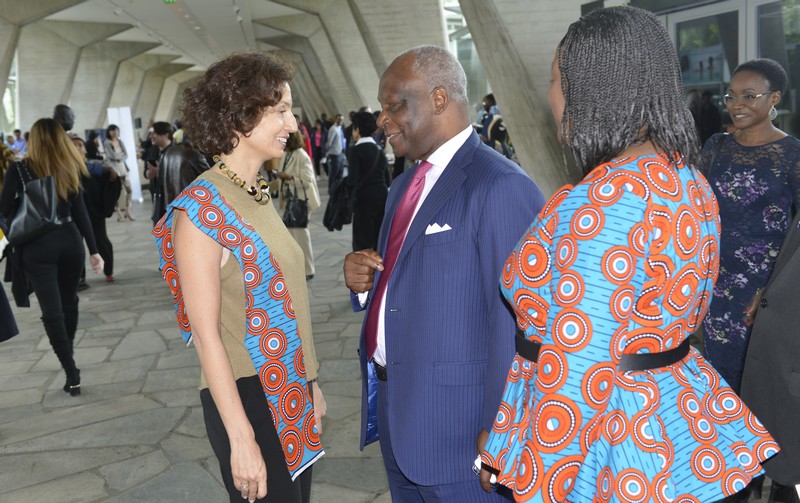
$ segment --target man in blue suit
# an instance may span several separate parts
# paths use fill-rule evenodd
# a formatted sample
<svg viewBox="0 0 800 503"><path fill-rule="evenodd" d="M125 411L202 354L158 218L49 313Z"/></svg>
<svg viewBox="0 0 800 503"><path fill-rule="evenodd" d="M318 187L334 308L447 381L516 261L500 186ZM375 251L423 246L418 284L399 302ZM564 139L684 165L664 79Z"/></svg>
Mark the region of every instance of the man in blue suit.
<svg viewBox="0 0 800 503"><path fill-rule="evenodd" d="M347 255L344 266L345 282L351 290L355 310L367 310L360 345L360 360L363 379L361 448L379 438L394 502L461 502L506 500L496 493L485 494L471 468L477 445L492 426L514 350L515 321L499 292L499 279L506 259L545 202L541 191L519 167L483 144L470 125L465 73L456 59L442 47L424 46L405 51L392 62L381 78L378 98L383 108L378 120L397 155L421 161L393 182L389 195L377 250L361 250Z"/></svg>

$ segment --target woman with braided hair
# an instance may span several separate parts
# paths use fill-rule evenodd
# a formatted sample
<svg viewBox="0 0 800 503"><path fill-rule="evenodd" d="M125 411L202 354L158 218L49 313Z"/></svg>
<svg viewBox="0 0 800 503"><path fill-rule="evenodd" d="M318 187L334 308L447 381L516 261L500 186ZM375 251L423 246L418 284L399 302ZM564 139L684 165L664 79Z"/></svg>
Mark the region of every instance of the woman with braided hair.
<svg viewBox="0 0 800 503"><path fill-rule="evenodd" d="M500 287L517 315L517 348L493 428L481 450L481 483L488 492L492 475L513 491L517 501L631 502L660 501L713 502L736 493L762 472L761 463L779 450L777 444L722 378L687 341L707 311L712 288L717 275L719 218L711 186L693 167L699 156L695 126L683 97L678 59L667 32L652 13L636 8L618 7L597 10L572 24L556 50L548 99L559 130L559 139L586 175L580 183L557 190L505 264Z"/></svg>

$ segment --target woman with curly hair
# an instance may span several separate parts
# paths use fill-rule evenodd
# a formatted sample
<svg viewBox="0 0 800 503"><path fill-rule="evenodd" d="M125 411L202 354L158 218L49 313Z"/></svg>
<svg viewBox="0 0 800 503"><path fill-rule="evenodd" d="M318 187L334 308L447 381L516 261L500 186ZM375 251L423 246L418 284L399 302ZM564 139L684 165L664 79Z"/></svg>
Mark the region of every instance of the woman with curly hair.
<svg viewBox="0 0 800 503"><path fill-rule="evenodd" d="M718 273L719 218L712 188L693 166L699 158L697 132L683 96L678 58L666 30L652 13L627 6L596 10L572 24L556 49L548 98L564 148L570 152L585 175L580 183L557 190L508 259L500 287L517 315L517 349L492 431L483 449L481 482L490 491L491 473L513 490L518 501L632 502L657 501L713 502L737 493L763 471L761 464L778 451L778 445L730 387L687 340L708 310L711 290Z"/></svg>
<svg viewBox="0 0 800 503"><path fill-rule="evenodd" d="M182 191L153 230L161 257L160 268L173 293L178 323L186 343L194 342L201 365L201 399L209 440L217 457L230 501L309 502L312 464L323 454L319 438L326 403L316 381L318 368L314 348L302 250L292 238L270 201L266 182L258 174L263 162L282 156L289 136L298 128L292 114L291 69L266 53L234 54L210 66L198 83L184 92L183 118L185 131L202 153L213 155L216 163Z"/></svg>

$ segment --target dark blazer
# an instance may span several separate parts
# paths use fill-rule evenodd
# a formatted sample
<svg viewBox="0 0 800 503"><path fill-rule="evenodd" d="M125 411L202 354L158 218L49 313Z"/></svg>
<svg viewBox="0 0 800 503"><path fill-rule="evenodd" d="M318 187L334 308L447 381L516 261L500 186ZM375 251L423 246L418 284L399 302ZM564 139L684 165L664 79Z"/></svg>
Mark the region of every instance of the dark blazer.
<svg viewBox="0 0 800 503"><path fill-rule="evenodd" d="M800 327L800 297L798 291L800 276L800 216L798 213L788 231L769 281L765 288L752 331L742 379L741 397L780 445L781 451L764 464L767 475L783 485L800 484L800 429L797 424L800 413Z"/></svg>
<svg viewBox="0 0 800 503"><path fill-rule="evenodd" d="M514 351L515 321L498 288L503 264L544 203L543 193L519 167L480 142L474 131L449 163L412 221L386 290L385 326L388 381L387 406L395 458L405 476L420 485L447 484L475 478L470 467L476 455L475 439L481 429L491 430ZM360 361L363 380L361 448L378 438L368 418L375 409L373 367L367 364L362 327ZM417 167L396 178L389 193L377 251L383 256L394 212ZM431 224L449 225L452 230L425 234ZM381 274L377 271L374 280L376 285ZM354 296L354 309L360 307Z"/></svg>

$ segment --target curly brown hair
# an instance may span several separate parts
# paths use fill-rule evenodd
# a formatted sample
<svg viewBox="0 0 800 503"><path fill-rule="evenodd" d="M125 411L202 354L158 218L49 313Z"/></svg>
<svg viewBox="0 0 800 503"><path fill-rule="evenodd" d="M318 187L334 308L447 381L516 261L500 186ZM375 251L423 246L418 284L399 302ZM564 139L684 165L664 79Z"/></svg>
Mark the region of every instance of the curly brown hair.
<svg viewBox="0 0 800 503"><path fill-rule="evenodd" d="M236 53L212 65L195 85L185 90L181 109L185 134L190 137L200 151L207 154L230 154L239 142L237 134L247 136L258 124L266 107L277 105L280 100L285 86L293 78L293 69L285 62L268 53L261 52Z"/></svg>

